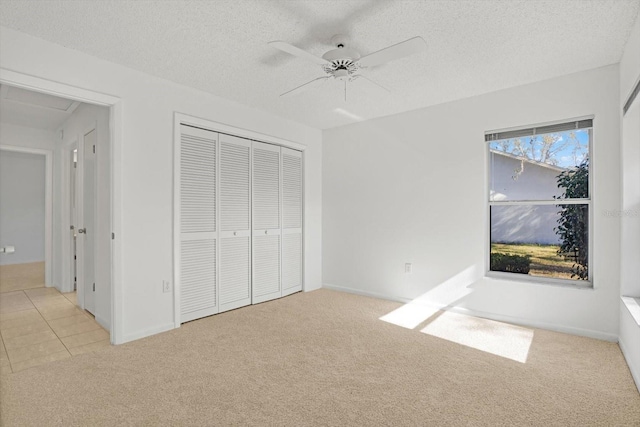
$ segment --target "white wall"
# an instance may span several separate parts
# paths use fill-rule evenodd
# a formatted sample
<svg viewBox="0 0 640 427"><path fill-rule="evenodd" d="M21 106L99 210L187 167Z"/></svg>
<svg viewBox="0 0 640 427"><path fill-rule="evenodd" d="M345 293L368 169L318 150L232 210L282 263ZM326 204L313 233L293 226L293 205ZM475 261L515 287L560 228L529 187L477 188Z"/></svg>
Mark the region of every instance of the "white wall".
<svg viewBox="0 0 640 427"><path fill-rule="evenodd" d="M45 156L41 155L0 150L0 247L15 246L15 253L0 253L0 265L16 264L45 261Z"/></svg>
<svg viewBox="0 0 640 427"><path fill-rule="evenodd" d="M0 140L2 144L27 148L31 148L49 150L53 151L56 146L55 132L41 129L16 125L3 122L0 125Z"/></svg>
<svg viewBox="0 0 640 427"><path fill-rule="evenodd" d="M622 119L622 140L621 155L622 169L621 173L622 183L622 198L620 212L622 223L621 256L620 260L621 276L621 295L640 297L640 99L637 98L633 106ZM640 391L640 326L633 318L625 305L620 301L620 328L619 341L637 385ZM619 109L621 109L635 85L640 79L640 19L637 20L620 64L620 91L621 97Z"/></svg>
<svg viewBox="0 0 640 427"><path fill-rule="evenodd" d="M59 141L56 153L56 179L59 184L56 188L57 193L55 199L60 201L54 213L54 247L59 249L54 252L55 264L59 266L54 272L54 282L62 284L66 290L73 290L73 280L69 266L71 261L70 218L70 178L67 174L70 166L70 151L73 144L81 144L83 135L95 127L97 133L96 164L96 201L95 258L96 289L95 294L95 316L97 321L108 330L111 322L111 235L110 214L111 210L110 195L110 141L109 108L82 103L56 132L57 135L62 131L63 139ZM83 224L77 223L75 227L83 227Z"/></svg>
<svg viewBox="0 0 640 427"><path fill-rule="evenodd" d="M122 263L121 282L113 284L122 291L122 317L116 320L117 342L123 342L173 328L173 294L162 292L162 281L173 278L172 224L173 114L178 112L306 144L305 161L306 208L305 215L305 286L307 291L321 287L321 157L321 131L257 110L74 51L0 26L0 67L22 73L118 97L122 100L122 127L118 136L122 142L120 164L122 187L114 189L121 197L122 209L114 214L121 217L121 228L114 231L123 248L118 260Z"/></svg>
<svg viewBox="0 0 640 427"><path fill-rule="evenodd" d="M617 65L597 69L423 109L328 130L323 133L323 278L326 285L395 299L410 300L431 291L425 298L438 294L434 304L451 305L483 315L533 325L615 340L618 336L620 219L605 215L605 211L617 209L620 203L619 180L620 155L619 70ZM487 156L484 135L486 131L539 124L595 114L592 173L594 183L593 212L593 290L484 278L488 248L487 223ZM413 274L404 274L405 262L413 263Z"/></svg>

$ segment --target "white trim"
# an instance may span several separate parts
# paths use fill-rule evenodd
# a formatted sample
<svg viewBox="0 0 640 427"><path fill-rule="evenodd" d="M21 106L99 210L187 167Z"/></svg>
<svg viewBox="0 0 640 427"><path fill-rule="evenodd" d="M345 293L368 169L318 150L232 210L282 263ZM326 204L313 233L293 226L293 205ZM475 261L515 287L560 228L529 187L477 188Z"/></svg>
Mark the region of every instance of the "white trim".
<svg viewBox="0 0 640 427"><path fill-rule="evenodd" d="M111 160L110 164L111 182L111 230L116 233L116 240L112 240L111 283L111 308L112 312L111 325L111 343L116 344L123 343L123 310L122 287L122 243L120 233L122 221L122 179L121 166L123 109L121 98L45 79L0 67L0 84L4 84L97 105L110 107L110 140Z"/></svg>
<svg viewBox="0 0 640 427"><path fill-rule="evenodd" d="M567 287L575 287L581 289L595 289L593 270L593 254L595 246L593 243L595 210L594 196L594 141L595 137L594 132L597 121L595 115L581 117L502 129L498 130L486 131L485 135L493 133L507 132L517 130L548 126L564 123L585 120L592 120L592 126L586 129L589 135L588 149L589 167L588 171L589 177L589 199L569 199L525 201L496 201L491 199L492 177L492 158L491 141L485 141L485 190L486 204L484 221L485 227L484 263L485 263L484 277L502 279L507 279L516 283L533 283ZM503 205L558 205L561 204L584 204L588 206L588 219L589 223L588 240L588 280L578 280L551 278L510 273L501 273L490 270L491 242L491 207ZM507 275L502 278L502 274Z"/></svg>
<svg viewBox="0 0 640 427"><path fill-rule="evenodd" d="M592 120L596 117L593 115L586 115L573 118L564 119L544 122L540 123L525 125L497 129L485 131L483 135L508 132L521 130L526 129L533 129L543 127L556 125L566 123L577 122L585 120ZM486 144L493 141L485 141Z"/></svg>
<svg viewBox="0 0 640 427"><path fill-rule="evenodd" d="M326 289L358 295L397 302L405 304L411 302L411 299L404 298L402 297L373 292L365 291L353 288L346 287L330 284L325 283L322 285L322 289Z"/></svg>
<svg viewBox="0 0 640 427"><path fill-rule="evenodd" d="M636 324L640 327L640 299L638 298L627 296L621 296L621 299L624 305L630 313L631 317L635 320Z"/></svg>
<svg viewBox="0 0 640 427"><path fill-rule="evenodd" d="M111 344L119 344L125 342L123 338L124 324L124 317L123 313L124 305L122 282L122 268L124 264L122 247L123 237L121 233L122 227L122 189L123 185L122 174L122 151L123 107L122 102L118 100L111 105L109 123L110 147L111 208L111 232L115 234L115 239L111 239Z"/></svg>
<svg viewBox="0 0 640 427"><path fill-rule="evenodd" d="M53 260L52 256L53 252L53 151L44 149L30 148L18 146L4 145L0 145L0 150L39 155L45 156L45 215L44 246L45 268L45 286L50 287L55 285L52 282Z"/></svg>
<svg viewBox="0 0 640 427"><path fill-rule="evenodd" d="M528 327L547 330L557 332L580 336L612 342L618 342L618 335L616 334L593 330L573 327L551 323L535 321L519 317L502 315L473 310L460 307L444 307L443 311L451 311L456 313L498 321Z"/></svg>
<svg viewBox="0 0 640 427"><path fill-rule="evenodd" d="M61 97L77 101L84 102L96 105L111 106L119 102L120 98L105 94L80 88L25 74L4 68L0 68L0 83L12 86Z"/></svg>
<svg viewBox="0 0 640 427"><path fill-rule="evenodd" d="M456 313L498 321L523 326L547 330L581 336L613 342L618 342L618 335L610 333L580 328L571 327L550 323L535 321L523 318L483 312L455 306L442 306L438 308L443 311L450 311ZM410 302L412 300L396 296L390 296L351 288L328 284L323 284L323 288L364 296L404 303Z"/></svg>
<svg viewBox="0 0 640 427"><path fill-rule="evenodd" d="M109 329L109 325L108 321L100 316L96 315L98 316L95 316L95 321L100 324L103 328L107 330Z"/></svg>
<svg viewBox="0 0 640 427"><path fill-rule="evenodd" d="M74 149L78 148L78 138L74 138L73 141L61 147L62 163L62 171L63 175L61 179L62 184L61 193L61 224L62 230L61 267L62 269L60 289L64 292L73 292L73 241L70 234L70 230L71 225L78 226L71 223L71 218L73 214L71 210L71 176L73 165L71 158ZM77 193L76 191L78 183L76 175L73 191Z"/></svg>
<svg viewBox="0 0 640 427"><path fill-rule="evenodd" d="M173 317L173 328L179 328L181 324L181 312L180 308L181 300L181 285L179 277L179 273L181 268L180 246L181 240L180 230L181 214L181 206L180 202L181 198L180 182L181 168L180 164L181 154L181 124L176 112L174 119L174 145L173 162L173 189L172 193L173 213L173 252L172 250L173 258L172 262L173 268L173 296L174 300Z"/></svg>
<svg viewBox="0 0 640 427"><path fill-rule="evenodd" d="M618 344L624 357L627 364L630 372L638 390L640 393L640 364L637 360L633 360L629 352L628 348L622 339L618 339Z"/></svg>
<svg viewBox="0 0 640 427"><path fill-rule="evenodd" d="M225 124L204 119L188 115L182 113L174 112L174 122L178 128L180 124L190 125L225 134L277 145L294 149L300 151L304 151L307 146L292 141L266 134L232 126Z"/></svg>
<svg viewBox="0 0 640 427"><path fill-rule="evenodd" d="M586 290L594 290L592 282L589 280L580 280L556 278L541 276L534 276L526 274L522 274L507 272L487 270L484 275L485 278L493 280L507 281L533 284L551 286L562 287L567 289Z"/></svg>
<svg viewBox="0 0 640 427"><path fill-rule="evenodd" d="M174 329L174 323L170 322L159 326L128 334L124 335L121 340L118 344L121 344L133 341L150 336L164 332Z"/></svg>

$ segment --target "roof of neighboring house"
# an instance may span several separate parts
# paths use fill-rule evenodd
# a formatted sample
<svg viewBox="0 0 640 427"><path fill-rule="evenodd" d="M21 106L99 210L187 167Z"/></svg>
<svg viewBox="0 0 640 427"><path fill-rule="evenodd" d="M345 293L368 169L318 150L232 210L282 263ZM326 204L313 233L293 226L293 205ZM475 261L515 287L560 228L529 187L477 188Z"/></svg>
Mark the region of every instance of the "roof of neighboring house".
<svg viewBox="0 0 640 427"><path fill-rule="evenodd" d="M565 171L568 169L562 167L530 159L522 156L518 156L510 153L508 153L493 149L490 149L490 153L499 155L519 161L524 161L530 164L550 169L559 172Z"/></svg>

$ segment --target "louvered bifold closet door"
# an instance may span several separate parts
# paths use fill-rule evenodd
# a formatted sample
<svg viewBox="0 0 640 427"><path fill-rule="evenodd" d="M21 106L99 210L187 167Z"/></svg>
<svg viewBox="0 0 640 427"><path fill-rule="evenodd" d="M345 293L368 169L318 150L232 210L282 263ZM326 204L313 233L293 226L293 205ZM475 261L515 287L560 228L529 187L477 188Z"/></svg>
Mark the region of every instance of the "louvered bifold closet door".
<svg viewBox="0 0 640 427"><path fill-rule="evenodd" d="M217 172L217 133L181 125L181 135L179 153L179 184L176 196L180 202L179 216L180 240L178 278L180 285L180 321L183 322L218 313L217 270L217 225L216 216L217 202L216 198Z"/></svg>
<svg viewBox="0 0 640 427"><path fill-rule="evenodd" d="M251 304L251 161L251 140L220 134L220 227L219 276L220 312L233 309Z"/></svg>
<svg viewBox="0 0 640 427"><path fill-rule="evenodd" d="M281 168L280 147L263 143L253 142L253 169L252 173L253 191L253 268L252 303L254 304L280 297L281 293L281 271L280 267L281 237Z"/></svg>
<svg viewBox="0 0 640 427"><path fill-rule="evenodd" d="M302 290L303 274L303 161L301 152L283 147L282 152L282 260L282 297Z"/></svg>

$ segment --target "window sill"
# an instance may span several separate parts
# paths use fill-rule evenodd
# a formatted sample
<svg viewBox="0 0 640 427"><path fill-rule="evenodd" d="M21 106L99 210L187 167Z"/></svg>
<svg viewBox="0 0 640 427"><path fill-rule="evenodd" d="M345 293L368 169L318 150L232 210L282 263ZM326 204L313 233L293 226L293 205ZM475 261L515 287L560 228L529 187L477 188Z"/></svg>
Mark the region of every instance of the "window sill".
<svg viewBox="0 0 640 427"><path fill-rule="evenodd" d="M493 271L485 271L485 277L491 279L529 284L549 286L580 290L594 290L593 283L590 281L583 281L560 279L547 279L543 277L538 277L514 273L504 273Z"/></svg>
<svg viewBox="0 0 640 427"><path fill-rule="evenodd" d="M628 310L638 326L640 327L640 298L633 297L627 296L622 296L621 299L624 304Z"/></svg>

